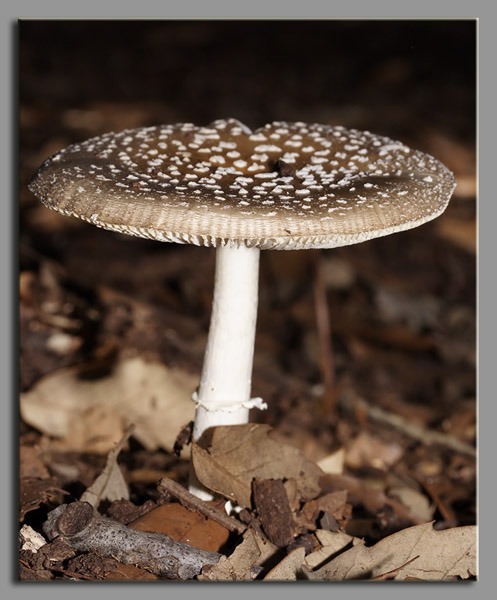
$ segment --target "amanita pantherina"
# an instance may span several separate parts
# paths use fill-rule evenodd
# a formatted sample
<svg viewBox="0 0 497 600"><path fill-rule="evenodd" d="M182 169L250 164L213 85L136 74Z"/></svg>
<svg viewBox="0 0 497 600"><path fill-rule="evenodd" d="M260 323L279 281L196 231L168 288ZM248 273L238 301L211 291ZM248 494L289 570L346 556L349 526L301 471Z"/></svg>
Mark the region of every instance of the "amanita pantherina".
<svg viewBox="0 0 497 600"><path fill-rule="evenodd" d="M251 399L251 377L257 306L259 253L261 249L292 250L314 248L331 248L360 242L415 227L442 214L456 185L453 174L433 157L410 149L400 142L366 132L316 124L274 122L253 132L235 119L217 120L207 127L184 124L150 127L107 134L66 148L45 161L28 186L46 206L65 215L77 217L103 228L155 240L216 247L217 257L212 316L200 385L195 398L197 405L193 438L198 439L206 429L214 425L247 423L250 407L264 408L262 399Z"/></svg>

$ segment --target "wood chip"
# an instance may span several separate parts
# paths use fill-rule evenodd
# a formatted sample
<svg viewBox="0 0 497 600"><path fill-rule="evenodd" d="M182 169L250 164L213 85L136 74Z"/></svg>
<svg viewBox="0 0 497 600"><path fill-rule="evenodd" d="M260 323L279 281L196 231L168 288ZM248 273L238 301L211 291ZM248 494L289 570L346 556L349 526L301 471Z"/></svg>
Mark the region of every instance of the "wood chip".
<svg viewBox="0 0 497 600"><path fill-rule="evenodd" d="M259 515L263 530L270 541L279 547L286 547L293 541L294 535L294 525L292 513L290 505L282 479L255 479L253 483L253 494L255 507Z"/></svg>

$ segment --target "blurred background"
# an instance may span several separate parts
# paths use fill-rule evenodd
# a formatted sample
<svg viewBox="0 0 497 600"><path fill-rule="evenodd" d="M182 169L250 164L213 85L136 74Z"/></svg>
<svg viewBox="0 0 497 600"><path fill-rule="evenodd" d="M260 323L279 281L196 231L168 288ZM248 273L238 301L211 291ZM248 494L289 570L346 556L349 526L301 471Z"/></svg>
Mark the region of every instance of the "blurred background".
<svg viewBox="0 0 497 600"><path fill-rule="evenodd" d="M317 122L368 130L398 139L443 161L455 174L458 185L447 211L438 219L414 230L345 248L321 252L268 252L262 254L260 303L253 384L254 395L264 397L270 409L253 417L276 428L279 434L317 461L340 450L345 472L358 477L378 477L386 489L399 479L428 496L440 526L475 522L475 419L476 97L476 20L192 20L138 21L24 20L19 23L20 379L20 392L31 392L42 379L68 369L96 364L95 379L125 357L139 357L179 369L195 379L200 372L210 313L215 251L120 236L58 215L44 208L25 186L43 160L64 146L109 131L183 121L204 125L218 118L235 117L254 129L274 120ZM118 434L109 435L107 446L98 446L88 437L76 448L67 441L51 449L55 435L24 411L20 444L31 448L45 438L44 452L59 452L59 462L93 454L110 447ZM83 481L82 470L69 484Z"/></svg>

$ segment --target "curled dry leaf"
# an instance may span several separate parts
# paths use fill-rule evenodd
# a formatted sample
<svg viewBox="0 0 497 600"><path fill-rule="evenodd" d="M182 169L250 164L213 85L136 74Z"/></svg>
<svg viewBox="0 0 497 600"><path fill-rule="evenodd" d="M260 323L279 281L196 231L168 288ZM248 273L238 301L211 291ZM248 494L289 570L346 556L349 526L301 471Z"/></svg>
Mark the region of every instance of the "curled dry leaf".
<svg viewBox="0 0 497 600"><path fill-rule="evenodd" d="M265 581L291 581L297 579L297 574L303 563L305 556L305 550L303 547L299 547L292 551L269 572L264 578Z"/></svg>
<svg viewBox="0 0 497 600"><path fill-rule="evenodd" d="M237 546L232 554L228 557L222 556L217 564L204 566L202 573L196 579L203 580L226 581L249 581L255 579L262 569L261 565L274 556L278 549L267 540L263 538L252 529L247 529L243 536L243 541Z"/></svg>
<svg viewBox="0 0 497 600"><path fill-rule="evenodd" d="M89 451L104 453L110 451L121 438L127 425L133 423L137 426L133 435L148 451L161 447L171 452L179 430L194 416L194 404L189 400L199 380L182 371L169 369L163 365L145 361L138 357L119 361L108 375L97 378L86 377L81 367L62 369L44 377L29 391L21 395L21 415L24 421L42 432L59 439L58 445L62 450Z"/></svg>
<svg viewBox="0 0 497 600"><path fill-rule="evenodd" d="M108 453L105 469L97 478L94 482L83 494L80 499L89 503L97 509L101 501L108 500L111 502L122 499L129 500L129 491L117 461L118 456L132 432L133 428L131 426L127 431L114 450Z"/></svg>
<svg viewBox="0 0 497 600"><path fill-rule="evenodd" d="M322 547L308 555L305 559L305 565L311 569L315 569L328 560L336 553L344 551L345 548L352 543L359 540L348 534L340 531L336 532L325 530L317 530L315 534Z"/></svg>
<svg viewBox="0 0 497 600"><path fill-rule="evenodd" d="M310 580L369 580L397 570L394 580L403 580L410 578L435 581L452 580L459 578L466 579L477 574L476 553L476 526L467 526L439 531L433 529L433 523L427 523L402 530L383 539L370 548L361 541L323 566L313 571L304 567L304 572Z"/></svg>
<svg viewBox="0 0 497 600"><path fill-rule="evenodd" d="M192 449L192 459L195 472L200 482L207 488L228 498L244 508L251 508L252 482L253 478L266 479L295 479L299 493L303 499L311 499L317 496L320 491L319 480L324 474L316 464L306 459L300 450L272 438L272 429L269 425L248 423L244 425L214 427L211 444L207 450L194 442Z"/></svg>

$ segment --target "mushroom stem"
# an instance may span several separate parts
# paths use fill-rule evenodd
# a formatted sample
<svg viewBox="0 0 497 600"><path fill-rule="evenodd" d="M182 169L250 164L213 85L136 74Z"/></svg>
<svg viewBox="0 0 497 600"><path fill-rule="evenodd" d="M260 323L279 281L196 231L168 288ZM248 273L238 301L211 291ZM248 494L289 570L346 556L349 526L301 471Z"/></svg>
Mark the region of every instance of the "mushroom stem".
<svg viewBox="0 0 497 600"><path fill-rule="evenodd" d="M249 409L254 406L264 407L261 400L251 400L251 383L258 296L258 278L260 249L253 247L227 245L218 247L216 253L216 266L213 305L208 339L199 389L194 399L197 403L193 434L194 439L198 440L206 429L212 426L242 424L248 422Z"/></svg>

